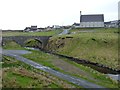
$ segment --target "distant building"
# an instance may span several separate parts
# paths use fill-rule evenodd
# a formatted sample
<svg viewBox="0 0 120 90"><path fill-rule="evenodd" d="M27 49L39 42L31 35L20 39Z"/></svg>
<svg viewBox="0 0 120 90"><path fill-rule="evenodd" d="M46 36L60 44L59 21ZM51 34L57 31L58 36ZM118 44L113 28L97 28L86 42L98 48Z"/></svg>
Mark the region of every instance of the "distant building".
<svg viewBox="0 0 120 90"><path fill-rule="evenodd" d="M107 22L103 23L105 24L105 27L112 28L118 28L120 20L116 20Z"/></svg>
<svg viewBox="0 0 120 90"><path fill-rule="evenodd" d="M80 27L83 28L91 28L100 27L104 27L104 15L103 14L99 14L85 15L81 15L81 11L80 13Z"/></svg>
<svg viewBox="0 0 120 90"><path fill-rule="evenodd" d="M53 25L53 28L55 29L59 29L62 28L58 25Z"/></svg>
<svg viewBox="0 0 120 90"><path fill-rule="evenodd" d="M120 20L118 20L118 28L120 28Z"/></svg>
<svg viewBox="0 0 120 90"><path fill-rule="evenodd" d="M30 31L31 29L31 27L27 27L23 30L26 32Z"/></svg>
<svg viewBox="0 0 120 90"><path fill-rule="evenodd" d="M31 26L31 30L34 31L38 30L37 29L37 26Z"/></svg>
<svg viewBox="0 0 120 90"><path fill-rule="evenodd" d="M23 30L26 32L34 32L38 30L37 26L30 26L32 27L27 27Z"/></svg>
<svg viewBox="0 0 120 90"><path fill-rule="evenodd" d="M80 23L74 23L72 26L72 28L80 28Z"/></svg>

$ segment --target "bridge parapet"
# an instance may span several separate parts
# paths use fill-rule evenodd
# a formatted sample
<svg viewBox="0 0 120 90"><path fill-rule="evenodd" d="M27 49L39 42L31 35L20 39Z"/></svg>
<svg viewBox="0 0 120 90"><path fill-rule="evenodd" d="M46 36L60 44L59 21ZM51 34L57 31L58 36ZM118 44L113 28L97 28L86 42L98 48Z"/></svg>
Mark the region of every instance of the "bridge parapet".
<svg viewBox="0 0 120 90"><path fill-rule="evenodd" d="M11 40L16 42L17 43L22 46L25 46L25 41L29 40L30 39L34 39L40 41L42 44L42 48L43 48L47 45L48 41L51 36L8 36L6 37L2 37L2 42L3 44L7 41Z"/></svg>

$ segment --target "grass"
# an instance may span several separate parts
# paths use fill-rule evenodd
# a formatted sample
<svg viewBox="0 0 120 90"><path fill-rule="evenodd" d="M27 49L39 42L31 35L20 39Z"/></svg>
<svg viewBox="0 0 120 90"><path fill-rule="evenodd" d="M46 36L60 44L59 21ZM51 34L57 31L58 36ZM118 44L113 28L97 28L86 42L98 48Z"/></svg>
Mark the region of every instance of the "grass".
<svg viewBox="0 0 120 90"><path fill-rule="evenodd" d="M2 74L3 78L1 79L3 79L2 86L4 88L54 88L52 87L57 88L74 88L75 86L65 81L58 78L47 73L40 70L38 70L28 65L16 60L16 59L6 56L3 56L3 65L2 70L3 74L2 72L3 76Z"/></svg>
<svg viewBox="0 0 120 90"><path fill-rule="evenodd" d="M118 64L118 33L108 32L110 33L105 33L101 31L100 33L90 33L92 32L85 33L81 33L65 35L53 37L51 39L49 42L48 47L47 45L47 50L50 50L55 52L61 54L74 57L81 59L89 60L89 61L102 64L109 67L114 69L118 69L119 70L120 68ZM67 38L70 37L72 38Z"/></svg>
<svg viewBox="0 0 120 90"><path fill-rule="evenodd" d="M80 28L76 29L71 29L70 31L71 33L74 32L80 33L80 31L93 31L96 33L118 33L119 32L117 28ZM94 32L92 32L92 33L93 33Z"/></svg>
<svg viewBox="0 0 120 90"><path fill-rule="evenodd" d="M9 41L11 40L7 41L6 41L2 48L5 49L13 49L11 50L15 49L19 50L24 49L26 49L20 46L20 45L13 41Z"/></svg>
<svg viewBox="0 0 120 90"><path fill-rule="evenodd" d="M110 79L110 78L105 75L98 72L88 67L86 67L82 65L76 63L63 58L61 58L61 59L70 64L71 64L71 67L74 66L78 68L87 74L87 75L74 74L74 73L63 70L57 66L52 63L57 61L55 60L58 59L57 57L44 53L40 51L32 51L32 52L31 54L27 54L23 55L23 56L32 60L41 64L52 68L63 73L68 74L72 76L79 77L77 78L82 78L88 81L104 86L110 88L117 88L117 82L114 82L116 81Z"/></svg>
<svg viewBox="0 0 120 90"><path fill-rule="evenodd" d="M25 44L26 47L42 47L42 43L39 42L39 41L32 39L30 39L26 41Z"/></svg>
<svg viewBox="0 0 120 90"><path fill-rule="evenodd" d="M52 36L60 33L61 32L63 31L61 30L51 30L51 31L37 32L9 32L11 31L6 32L2 32L2 36Z"/></svg>
<svg viewBox="0 0 120 90"><path fill-rule="evenodd" d="M91 62L95 62L102 63L109 66L110 64L111 66L111 67L115 68L117 64L117 56L113 56L117 54L118 48L116 47L118 47L116 43L118 42L117 36L118 34L113 32L109 33L104 33L100 32L102 33L82 33L66 35L59 36L55 36L48 42L50 43L48 47L46 47L50 50L52 50L58 53L67 55L72 56L79 58L88 58L88 60L91 60ZM86 67L76 63L70 61L62 58L64 61L71 64L71 66L74 66L80 69L88 74L88 76L86 75L74 74L76 73L69 72L62 70L57 66L52 63L55 62L56 62L57 57L42 52L36 51L32 51L32 54L28 54L24 55L23 56L30 59L43 65L48 66L54 69L64 73L72 75L77 77L82 78L91 82L96 83L103 86L111 88L117 88L117 82L114 82L116 81L109 79L111 78L106 77L106 75L100 73L88 67ZM11 47L14 45L9 42L7 47L8 49L12 48L13 49L17 49L18 47L16 43L14 46L15 47ZM23 64L18 64L20 65L14 63L14 65L9 64L11 65L8 67L16 67L18 66L23 67ZM48 85L48 87L58 87L57 85L53 83L53 84ZM29 70L30 69L33 71L30 66L27 66L25 69ZM88 56L90 56L90 54L93 59L93 60ZM44 85L42 86L35 86L38 87L43 87ZM109 59L109 63L108 61L108 57L110 57ZM94 80L91 80L91 78L94 78ZM9 72L14 71L14 69ZM103 58L104 56L104 59L100 59ZM17 75L16 74L12 74L15 75ZM83 53L82 55L80 54ZM5 65L7 65L6 63ZM67 65L66 67L68 67ZM18 74L20 73L16 73ZM58 82L54 82L56 83ZM76 87L78 87L77 85ZM95 57L96 56L98 57ZM102 61L99 61L100 60ZM18 70L19 72L19 69ZM14 82L14 79L13 80Z"/></svg>

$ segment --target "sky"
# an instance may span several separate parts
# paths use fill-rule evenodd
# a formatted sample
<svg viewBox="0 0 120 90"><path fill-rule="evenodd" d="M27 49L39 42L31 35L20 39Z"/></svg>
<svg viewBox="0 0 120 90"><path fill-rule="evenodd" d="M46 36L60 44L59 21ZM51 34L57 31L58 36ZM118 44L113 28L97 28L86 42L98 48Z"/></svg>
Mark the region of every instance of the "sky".
<svg viewBox="0 0 120 90"><path fill-rule="evenodd" d="M43 27L55 25L71 25L75 22L79 23L80 17L80 11L82 11L82 15L89 14L104 14L104 21L118 20L118 4L119 0L0 0L0 29L5 30L11 29L14 30L22 30L26 27L28 27L32 25L36 25L39 27Z"/></svg>

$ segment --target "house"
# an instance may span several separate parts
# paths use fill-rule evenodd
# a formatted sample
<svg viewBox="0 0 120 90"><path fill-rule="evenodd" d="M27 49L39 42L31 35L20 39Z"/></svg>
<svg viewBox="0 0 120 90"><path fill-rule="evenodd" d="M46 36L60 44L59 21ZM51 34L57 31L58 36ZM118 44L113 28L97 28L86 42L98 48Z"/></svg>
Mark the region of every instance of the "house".
<svg viewBox="0 0 120 90"><path fill-rule="evenodd" d="M104 27L104 15L102 14L97 14L85 15L81 15L81 11L80 14L80 27L83 28L91 28Z"/></svg>
<svg viewBox="0 0 120 90"><path fill-rule="evenodd" d="M37 30L38 32L43 31L46 29L44 28L38 28Z"/></svg>
<svg viewBox="0 0 120 90"><path fill-rule="evenodd" d="M27 27L23 30L26 32L33 32L38 30L37 26L30 26L32 27Z"/></svg>
<svg viewBox="0 0 120 90"><path fill-rule="evenodd" d="M37 26L31 26L31 31L36 31L37 30Z"/></svg>
<svg viewBox="0 0 120 90"><path fill-rule="evenodd" d="M80 23L74 23L72 26L72 28L80 28Z"/></svg>
<svg viewBox="0 0 120 90"><path fill-rule="evenodd" d="M118 20L118 28L120 28L120 20Z"/></svg>
<svg viewBox="0 0 120 90"><path fill-rule="evenodd" d="M23 30L26 32L30 31L31 29L31 27L27 27Z"/></svg>
<svg viewBox="0 0 120 90"><path fill-rule="evenodd" d="M113 21L105 22L104 25L105 23L105 27L110 28L118 28L119 24L119 20L115 20Z"/></svg>
<svg viewBox="0 0 120 90"><path fill-rule="evenodd" d="M53 27L52 25L53 29L58 29L62 28L58 25L53 25Z"/></svg>

